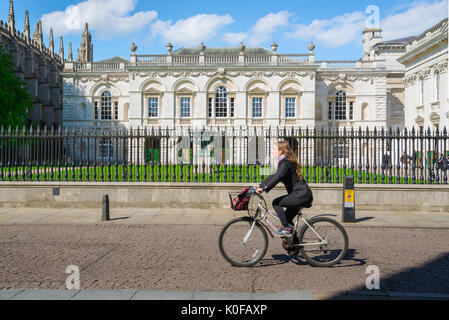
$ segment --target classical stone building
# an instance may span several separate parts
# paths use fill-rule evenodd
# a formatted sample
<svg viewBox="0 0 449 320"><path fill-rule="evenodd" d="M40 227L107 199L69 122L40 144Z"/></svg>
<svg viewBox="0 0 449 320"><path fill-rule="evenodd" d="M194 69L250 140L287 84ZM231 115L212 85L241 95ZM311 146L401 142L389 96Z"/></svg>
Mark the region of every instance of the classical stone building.
<svg viewBox="0 0 449 320"><path fill-rule="evenodd" d="M405 117L405 123L407 127L419 127L433 130L437 128L443 129L445 127L449 129L448 63L448 20L447 18L407 43L406 53L397 60L405 65L405 104L406 108Z"/></svg>
<svg viewBox="0 0 449 320"><path fill-rule="evenodd" d="M42 127L45 126L49 127L62 125L62 79L59 74L63 70L64 60L64 50L62 36L60 40L59 55L54 52L54 46L53 31L51 30L48 48L43 44L42 22L38 22L33 36L31 36L30 29L30 24L28 11L26 11L24 29L23 33L16 29L14 9L12 0L10 0L8 23L0 21L0 44L6 52L11 54L14 65L14 74L27 83L28 91L33 98L33 108L30 112L30 122L34 123L39 122Z"/></svg>
<svg viewBox="0 0 449 320"><path fill-rule="evenodd" d="M277 44L273 42L271 49L261 48L248 48L243 44L233 48L208 48L203 44L196 48L184 48L174 51L171 44L167 44L167 53L162 55L136 55L137 46L132 45L130 59L117 57L102 61L93 62L91 37L86 26L77 62L66 62L62 76L64 80L64 125L68 127L101 128L160 127L208 127L227 126L240 127L281 126L310 127L334 126L351 128L404 127L404 66L395 59L405 53L406 39L383 42L380 29L366 29L363 33L364 50L362 59L355 61L315 61L315 46L311 43L306 54L279 54Z"/></svg>
<svg viewBox="0 0 449 320"><path fill-rule="evenodd" d="M270 49L258 47L246 47L242 42L238 47L208 48L202 42L198 47L175 50L169 42L166 54L138 55L136 45L132 43L130 59L119 57L94 62L92 39L86 23L76 63L70 55L61 74L64 82L63 122L66 129L146 129L150 132L162 128L177 131L165 137L160 133L153 138L144 135L135 146L126 141L116 142L111 138L103 138L98 145L84 148L92 150L103 159L133 155L135 161L144 161L144 155L157 149L162 158L178 163L183 159L188 162L191 154L196 159L205 151L195 147L195 141L203 143L204 136L193 138L183 133L189 129L208 128L210 132L217 132L216 128L231 130L243 128L239 133L249 137L246 143L235 145L231 137L215 139L213 150L222 150L225 155L214 160L223 163L238 159L244 163L255 163L269 155L257 130L261 128L285 128L294 130L309 128L370 129L391 128L395 130L418 125L442 124L441 119L447 115L447 19L422 35L383 42L381 28L368 28L363 31L363 52L360 59L355 61L316 61L315 56L315 45L310 43L307 53L293 54L278 54L278 45L274 42ZM369 141L361 140L350 151L362 164L370 160L369 152L378 163L386 155L379 153L397 150L390 158L397 163L404 149L402 145L385 144L385 148L369 146ZM332 161L345 161L349 156L349 145L342 139L326 145L320 142L307 148L305 155L318 161L330 160L323 150L330 152ZM411 87L413 76L408 74L420 71L418 66L424 67L423 79L432 74L433 83L438 83L437 99L424 100L419 104L412 98L417 90ZM263 150L256 158L244 160L239 152L247 150ZM417 64L414 59L421 59Z"/></svg>

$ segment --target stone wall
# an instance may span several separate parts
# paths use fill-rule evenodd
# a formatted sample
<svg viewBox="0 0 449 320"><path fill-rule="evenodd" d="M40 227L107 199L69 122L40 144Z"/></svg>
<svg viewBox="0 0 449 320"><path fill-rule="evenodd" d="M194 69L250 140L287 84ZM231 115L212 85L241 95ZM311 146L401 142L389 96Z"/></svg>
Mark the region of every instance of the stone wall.
<svg viewBox="0 0 449 320"><path fill-rule="evenodd" d="M28 92L33 99L33 108L29 113L29 118L32 123L38 122L42 126L62 126L62 120L61 116L63 91L62 84L62 79L58 73L62 71L64 60L63 55L58 55L43 45L42 41L38 42L30 38L29 33L22 33L6 23L0 22L0 45L6 53L10 53L14 67L14 74L23 81L27 83Z"/></svg>
<svg viewBox="0 0 449 320"><path fill-rule="evenodd" d="M178 208L230 208L228 192L239 192L246 184L230 183L210 184L188 183L88 183L41 183L29 182L25 183L9 182L2 182L0 186L0 207L37 207L60 208L101 208L103 195L108 193L111 203L111 208L159 208L163 207ZM410 210L424 212L449 212L449 186L437 185L356 185L356 209L378 211L406 211ZM325 210L341 210L342 204L342 185L330 184L310 184L314 194L314 208ZM265 196L270 209L272 199L286 193L284 187L278 187Z"/></svg>

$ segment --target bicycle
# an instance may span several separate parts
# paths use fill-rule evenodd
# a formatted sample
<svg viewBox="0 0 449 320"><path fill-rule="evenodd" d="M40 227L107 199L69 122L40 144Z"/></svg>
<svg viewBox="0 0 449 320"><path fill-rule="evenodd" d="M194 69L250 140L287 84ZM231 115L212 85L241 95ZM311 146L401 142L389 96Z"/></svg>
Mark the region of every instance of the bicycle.
<svg viewBox="0 0 449 320"><path fill-rule="evenodd" d="M267 209L266 203L262 195L257 194L254 187L249 193L250 198L247 210L249 216L234 219L224 226L219 236L219 249L224 258L232 265L238 267L250 267L255 265L263 259L268 249L268 241L267 230L273 239L275 233L279 228L270 220L269 215L279 221L276 214ZM343 226L336 221L327 217L318 216L305 220L302 214L303 208L299 208L292 237L282 237L283 247L289 254L301 255L311 265L315 267L330 267L339 263L346 255L348 247L348 236ZM298 229L300 219L304 222ZM232 194L229 194L231 201L232 206Z"/></svg>

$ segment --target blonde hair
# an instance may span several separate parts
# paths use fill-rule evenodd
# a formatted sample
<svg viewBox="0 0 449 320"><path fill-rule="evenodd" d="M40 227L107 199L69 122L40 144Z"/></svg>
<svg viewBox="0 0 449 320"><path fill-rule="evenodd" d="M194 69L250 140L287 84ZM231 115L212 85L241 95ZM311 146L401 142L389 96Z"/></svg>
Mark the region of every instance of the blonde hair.
<svg viewBox="0 0 449 320"><path fill-rule="evenodd" d="M289 145L287 141L283 140L281 140L277 142L278 150L281 150L285 156L296 168L296 170L299 180L302 181L304 180L302 173L301 165L300 164L297 157Z"/></svg>

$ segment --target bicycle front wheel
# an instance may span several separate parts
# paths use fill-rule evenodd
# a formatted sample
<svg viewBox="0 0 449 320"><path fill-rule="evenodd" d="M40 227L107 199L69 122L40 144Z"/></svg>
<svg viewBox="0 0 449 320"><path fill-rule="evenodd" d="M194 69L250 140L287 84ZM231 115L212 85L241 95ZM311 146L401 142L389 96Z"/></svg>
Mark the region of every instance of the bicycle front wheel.
<svg viewBox="0 0 449 320"><path fill-rule="evenodd" d="M325 217L321 217L308 221L310 227L305 224L299 235L299 241L301 245L301 254L312 266L321 267L330 267L340 262L346 255L348 247L348 237L344 227L335 220Z"/></svg>
<svg viewBox="0 0 449 320"><path fill-rule="evenodd" d="M231 221L224 227L219 236L219 248L222 255L231 265L239 267L250 267L260 262L266 254L268 247L268 239L267 234L262 225L257 221L249 217L242 218L238 218Z"/></svg>

